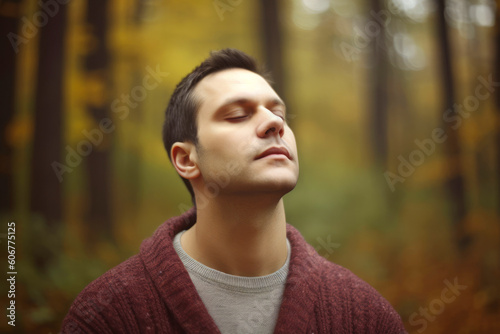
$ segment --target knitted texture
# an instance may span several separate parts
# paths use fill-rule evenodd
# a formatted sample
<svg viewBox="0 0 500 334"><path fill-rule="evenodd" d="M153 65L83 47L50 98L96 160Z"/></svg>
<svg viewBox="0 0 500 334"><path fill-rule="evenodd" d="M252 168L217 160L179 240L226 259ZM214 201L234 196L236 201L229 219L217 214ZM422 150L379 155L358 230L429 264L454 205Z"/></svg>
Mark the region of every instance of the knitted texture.
<svg viewBox="0 0 500 334"><path fill-rule="evenodd" d="M160 226L153 235L142 243L140 253L134 256L107 272L87 286L76 298L63 322L61 332L68 333L221 333L208 313L173 245L173 239L178 232L187 229L196 222L196 212L192 209L180 216L172 218ZM290 266L280 311L274 333L315 333L370 333L397 334L406 333L399 316L389 303L373 288L346 269L324 259L307 243L296 229L287 224L287 236L291 246Z"/></svg>

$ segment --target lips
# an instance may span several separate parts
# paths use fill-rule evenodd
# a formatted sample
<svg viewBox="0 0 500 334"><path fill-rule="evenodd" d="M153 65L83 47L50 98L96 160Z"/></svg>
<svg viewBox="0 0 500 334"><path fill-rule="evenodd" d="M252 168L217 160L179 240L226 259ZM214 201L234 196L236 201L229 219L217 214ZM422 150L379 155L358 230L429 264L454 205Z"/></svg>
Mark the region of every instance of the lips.
<svg viewBox="0 0 500 334"><path fill-rule="evenodd" d="M290 154L286 148L282 147L272 147L259 154L256 158L256 160L259 159L272 155L282 155L286 156L290 161L291 159L291 158Z"/></svg>

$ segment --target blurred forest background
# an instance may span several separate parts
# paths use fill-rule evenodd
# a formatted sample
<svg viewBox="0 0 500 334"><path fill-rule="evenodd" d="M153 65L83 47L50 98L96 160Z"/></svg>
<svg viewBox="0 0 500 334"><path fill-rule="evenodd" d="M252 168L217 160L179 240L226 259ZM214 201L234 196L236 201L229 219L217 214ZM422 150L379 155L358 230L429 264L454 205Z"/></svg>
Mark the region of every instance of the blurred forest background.
<svg viewBox="0 0 500 334"><path fill-rule="evenodd" d="M299 149L301 176L297 188L286 197L287 218L325 258L346 267L378 289L397 308L409 333L500 333L500 3L490 0L203 0L164 1L160 0L0 0L1 69L0 170L1 267L7 272L7 222L16 222L16 328L7 325L7 317L0 321L0 332L56 333L73 299L89 282L138 251L140 244L165 220L190 208L190 197L169 162L160 139L164 110L176 83L207 56L209 51L233 46L253 55L272 71L277 90L287 103ZM0 299L3 308L7 307L7 286L4 276Z"/></svg>

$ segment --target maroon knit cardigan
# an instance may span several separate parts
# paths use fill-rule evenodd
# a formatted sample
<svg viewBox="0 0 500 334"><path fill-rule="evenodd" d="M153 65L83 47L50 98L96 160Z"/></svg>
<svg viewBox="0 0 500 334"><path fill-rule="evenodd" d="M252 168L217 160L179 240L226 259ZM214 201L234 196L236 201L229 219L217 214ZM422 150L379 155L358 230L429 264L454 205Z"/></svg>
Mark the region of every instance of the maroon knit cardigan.
<svg viewBox="0 0 500 334"><path fill-rule="evenodd" d="M68 333L220 333L199 296L184 266L173 247L173 238L179 231L189 228L196 220L196 212L192 209L181 216L172 218L160 226L153 236L144 241L139 254L134 256L107 272L87 286L75 300L63 322L61 332ZM287 224L287 236L291 245L291 254L289 270L282 302L274 333L369 333L398 334L405 333L400 317L388 302L373 288L346 269L324 259L307 243L296 229Z"/></svg>

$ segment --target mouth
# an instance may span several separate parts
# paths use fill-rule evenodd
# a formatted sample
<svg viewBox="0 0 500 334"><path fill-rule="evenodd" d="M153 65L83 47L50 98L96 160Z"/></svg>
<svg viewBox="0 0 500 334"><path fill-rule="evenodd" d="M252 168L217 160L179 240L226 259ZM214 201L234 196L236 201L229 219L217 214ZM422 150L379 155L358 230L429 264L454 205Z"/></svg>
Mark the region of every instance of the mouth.
<svg viewBox="0 0 500 334"><path fill-rule="evenodd" d="M275 157L283 156L292 161L291 156L287 149L283 147L271 147L260 154L254 159L256 160L261 159L270 156L277 156Z"/></svg>

